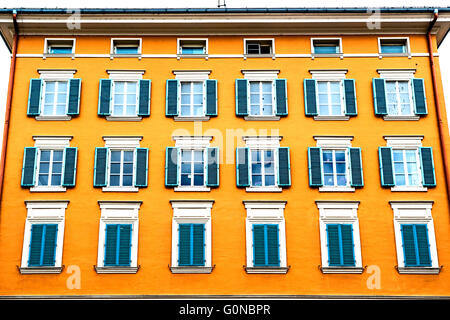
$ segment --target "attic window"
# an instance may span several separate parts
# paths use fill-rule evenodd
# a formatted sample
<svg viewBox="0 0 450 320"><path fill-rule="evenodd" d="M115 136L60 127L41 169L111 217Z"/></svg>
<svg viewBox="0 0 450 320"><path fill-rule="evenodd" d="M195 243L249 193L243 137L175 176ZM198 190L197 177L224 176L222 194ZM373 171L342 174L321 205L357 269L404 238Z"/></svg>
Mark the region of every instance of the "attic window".
<svg viewBox="0 0 450 320"><path fill-rule="evenodd" d="M245 40L245 54L250 55L272 55L274 51L273 48L273 40Z"/></svg>
<svg viewBox="0 0 450 320"><path fill-rule="evenodd" d="M339 39L312 39L313 54L338 54L342 52L341 44L341 40Z"/></svg>
<svg viewBox="0 0 450 320"><path fill-rule="evenodd" d="M141 52L141 39L112 39L112 52L110 53L117 55L139 55Z"/></svg>
<svg viewBox="0 0 450 320"><path fill-rule="evenodd" d="M185 55L206 55L207 53L207 40L205 39L179 39L178 42L178 54Z"/></svg>
<svg viewBox="0 0 450 320"><path fill-rule="evenodd" d="M379 41L379 53L384 54L407 54L409 53L409 49L408 40L407 38L380 38Z"/></svg>
<svg viewBox="0 0 450 320"><path fill-rule="evenodd" d="M45 53L48 54L73 54L75 45L75 39L46 39L45 48Z"/></svg>

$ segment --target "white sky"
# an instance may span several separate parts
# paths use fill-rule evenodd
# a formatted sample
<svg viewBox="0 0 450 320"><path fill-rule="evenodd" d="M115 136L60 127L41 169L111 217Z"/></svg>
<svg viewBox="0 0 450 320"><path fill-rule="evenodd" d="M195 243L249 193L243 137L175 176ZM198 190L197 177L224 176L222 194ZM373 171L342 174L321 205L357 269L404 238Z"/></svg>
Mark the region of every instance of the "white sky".
<svg viewBox="0 0 450 320"><path fill-rule="evenodd" d="M72 0L0 0L0 8L114 8L183 8L187 7L192 8L216 8L219 1L222 3L225 1L228 8L247 7L257 7L259 8L268 7L369 7L373 8L380 7L450 7L450 0L409 0L405 1L379 0L360 0L356 1L332 0L310 1L290 0L189 0L189 6L185 5L187 1L175 0L166 0L162 1L148 0L127 0L125 6L123 0L79 0L75 2ZM8 84L10 63L10 54L4 43L0 39L0 142L2 139L5 108ZM439 48L441 70L448 118L450 118L450 33Z"/></svg>

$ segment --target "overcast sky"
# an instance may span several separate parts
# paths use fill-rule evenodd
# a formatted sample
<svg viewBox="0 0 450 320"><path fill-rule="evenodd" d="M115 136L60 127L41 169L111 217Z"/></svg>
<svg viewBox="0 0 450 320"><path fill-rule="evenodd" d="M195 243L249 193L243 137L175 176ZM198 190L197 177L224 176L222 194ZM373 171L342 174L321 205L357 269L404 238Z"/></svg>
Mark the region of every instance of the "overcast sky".
<svg viewBox="0 0 450 320"><path fill-rule="evenodd" d="M333 0L309 1L286 0L190 0L188 6L186 5L187 1L173 0L156 1L154 0L126 0L79 0L75 2L72 0L0 0L0 8L85 8L183 8L187 7L194 8L216 8L219 1L222 3L225 1L228 8L245 7L354 7L390 7L394 5L396 7L450 7L450 0L413 0L403 1L381 0L361 0L355 1ZM10 54L4 43L0 39L0 142L2 139L4 117L10 65ZM446 105L448 109L447 115L450 119L450 33L439 47L440 63L444 89Z"/></svg>

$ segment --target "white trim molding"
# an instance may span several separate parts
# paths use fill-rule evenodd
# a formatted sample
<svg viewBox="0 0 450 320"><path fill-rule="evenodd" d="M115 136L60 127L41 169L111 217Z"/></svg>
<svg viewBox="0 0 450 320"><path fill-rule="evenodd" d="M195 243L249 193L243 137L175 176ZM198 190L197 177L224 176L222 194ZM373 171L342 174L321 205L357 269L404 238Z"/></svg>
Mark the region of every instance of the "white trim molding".
<svg viewBox="0 0 450 320"><path fill-rule="evenodd" d="M251 81L272 81L278 78L278 73L279 75L280 70L266 70L260 69L262 70L241 70L241 72L244 76L244 79L247 79Z"/></svg>
<svg viewBox="0 0 450 320"><path fill-rule="evenodd" d="M273 61L276 57L275 48L275 39L273 38L244 38L243 41L243 53L244 51L243 57L245 61L248 58L254 58L254 57L258 58L258 57L262 58L266 58L268 57L273 59ZM269 54L248 54L247 51L247 41L264 41L271 42L271 53Z"/></svg>
<svg viewBox="0 0 450 320"><path fill-rule="evenodd" d="M311 47L311 58L313 59L317 57L338 57L342 60L344 58L342 42L342 38L338 37L333 37L335 38L312 38L310 39ZM315 53L314 50L314 42L317 41L338 41L339 45L339 52L335 53L325 53L327 54L321 53Z"/></svg>
<svg viewBox="0 0 450 320"><path fill-rule="evenodd" d="M116 57L137 57L140 61L142 57L142 38L111 38L110 47L110 51L109 55L110 59L114 59ZM123 44L136 42L134 43L137 44L137 53L133 54L119 54L114 52L114 50L116 46L115 42L118 42L120 46L120 41ZM132 45L127 45L130 46Z"/></svg>
<svg viewBox="0 0 450 320"><path fill-rule="evenodd" d="M377 41L378 45L378 54L380 59L384 57L399 57L406 56L409 58L413 57L412 56L410 48L410 44L409 37L378 37ZM381 42L384 40L405 40L406 48L407 52L403 53L382 53L381 50Z"/></svg>
<svg viewBox="0 0 450 320"><path fill-rule="evenodd" d="M176 81L177 80L186 81L201 81L208 80L211 73L211 70L173 70L172 72L175 76Z"/></svg>
<svg viewBox="0 0 450 320"><path fill-rule="evenodd" d="M348 69L312 69L308 72L312 75L312 79L318 80L329 81L337 81L345 79L348 72Z"/></svg>
<svg viewBox="0 0 450 320"><path fill-rule="evenodd" d="M184 58L205 58L205 60L208 60L208 38L177 38L177 52L176 57L177 59ZM183 54L182 51L183 44L181 43L184 41L194 43L203 43L204 52L201 54Z"/></svg>
<svg viewBox="0 0 450 320"><path fill-rule="evenodd" d="M409 80L413 78L416 71L416 69L377 69L377 73L379 73L381 79L382 78L388 80Z"/></svg>

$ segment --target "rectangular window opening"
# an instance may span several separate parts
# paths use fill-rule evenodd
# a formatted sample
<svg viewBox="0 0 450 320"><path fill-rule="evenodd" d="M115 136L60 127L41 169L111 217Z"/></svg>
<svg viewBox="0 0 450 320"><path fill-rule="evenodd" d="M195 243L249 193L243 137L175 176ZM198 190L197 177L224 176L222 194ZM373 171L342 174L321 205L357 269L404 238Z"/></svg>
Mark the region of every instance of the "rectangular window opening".
<svg viewBox="0 0 450 320"><path fill-rule="evenodd" d="M246 52L244 52L248 55L269 55L273 54L273 41L271 40L245 40L245 48Z"/></svg>
<svg viewBox="0 0 450 320"><path fill-rule="evenodd" d="M338 54L342 52L340 45L340 40L338 39L313 39L313 53L316 54Z"/></svg>

